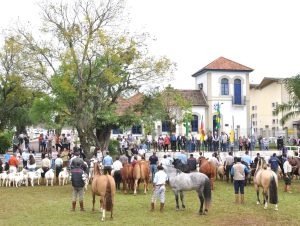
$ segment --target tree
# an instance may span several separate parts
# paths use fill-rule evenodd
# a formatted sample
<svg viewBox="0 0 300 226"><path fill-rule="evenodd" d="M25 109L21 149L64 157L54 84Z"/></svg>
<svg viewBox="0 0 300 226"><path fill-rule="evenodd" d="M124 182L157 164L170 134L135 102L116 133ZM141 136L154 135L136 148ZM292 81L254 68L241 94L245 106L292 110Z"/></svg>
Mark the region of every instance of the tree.
<svg viewBox="0 0 300 226"><path fill-rule="evenodd" d="M285 87L290 97L290 101L286 103L281 104L277 106L275 112L277 115L281 112L284 113L280 121L283 126L289 119L294 118L300 115L300 74L290 78L285 79L284 82Z"/></svg>
<svg viewBox="0 0 300 226"><path fill-rule="evenodd" d="M40 36L49 39L37 40L34 35L24 29L18 29L17 35L21 37L17 42L22 46L25 63L32 79L41 82L45 87L49 98L42 98L36 102L36 109L39 109L38 105L44 105L48 102L55 103L52 113L47 117L50 121L59 118L63 118L65 123L76 128L82 146L87 151L92 144L107 150L111 129L122 124L130 124L132 117L127 120L131 113L129 109L125 115L117 115L116 110L119 98L140 89L141 87L154 82L168 74L173 64L165 57L157 59L149 55L145 43L148 37L144 34L131 36L128 32L117 32L116 21L121 17L123 10L123 2L110 0L106 1L89 1L79 0L57 5L53 3L48 3L41 5L43 25Z"/></svg>
<svg viewBox="0 0 300 226"><path fill-rule="evenodd" d="M5 128L11 129L15 127L17 131L15 132L18 134L22 132L26 133L26 126L31 124L31 121L29 117L28 112L33 102L34 97L39 94L27 83L26 78L22 72L21 67L22 69L21 55L22 47L18 44L11 37L5 40L3 48L0 51L0 131L4 131Z"/></svg>
<svg viewBox="0 0 300 226"><path fill-rule="evenodd" d="M191 121L192 117L191 111L192 105L190 101L184 98L180 92L172 87L168 85L163 91L156 90L144 96L143 103L135 107L137 111L141 112L141 119L147 131L145 132L152 132L154 127L154 122L159 120L168 122L170 126L170 132L176 132L176 125L184 122L185 121Z"/></svg>

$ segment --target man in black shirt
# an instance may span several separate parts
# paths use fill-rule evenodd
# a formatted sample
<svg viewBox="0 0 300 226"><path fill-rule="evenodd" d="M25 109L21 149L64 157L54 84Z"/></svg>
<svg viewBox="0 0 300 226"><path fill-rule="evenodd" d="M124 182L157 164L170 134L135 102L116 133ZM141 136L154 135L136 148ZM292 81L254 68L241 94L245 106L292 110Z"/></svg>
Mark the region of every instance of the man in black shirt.
<svg viewBox="0 0 300 226"><path fill-rule="evenodd" d="M190 154L190 157L187 161L187 165L189 166L189 170L192 171L196 171L197 167L197 161L193 156L193 154Z"/></svg>
<svg viewBox="0 0 300 226"><path fill-rule="evenodd" d="M150 163L150 167L152 182L153 183L154 176L157 170L158 157L157 157L155 152L153 152L153 153L149 158Z"/></svg>

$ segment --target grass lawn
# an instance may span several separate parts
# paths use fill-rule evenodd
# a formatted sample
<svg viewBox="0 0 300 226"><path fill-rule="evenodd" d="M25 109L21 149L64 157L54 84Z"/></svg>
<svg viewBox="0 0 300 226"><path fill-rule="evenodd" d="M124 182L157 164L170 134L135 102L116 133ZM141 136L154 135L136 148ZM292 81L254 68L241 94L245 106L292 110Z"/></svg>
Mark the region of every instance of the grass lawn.
<svg viewBox="0 0 300 226"><path fill-rule="evenodd" d="M55 187L37 186L36 187L6 188L0 187L0 225L7 226L28 225L32 226L69 225L126 225L184 225L188 226L193 225L270 225L300 225L300 181L293 180L292 185L293 193L289 194L282 192L283 188L283 181L280 181L279 190L279 211L274 211L274 206L270 205L268 210L264 210L262 205L256 205L256 194L252 185L246 187L245 205L238 205L234 204L233 186L224 182L217 182L212 195L213 198L212 205L207 216L198 216L199 202L195 191L185 192L185 199L186 209L183 211L175 211L175 199L172 191L168 188L166 194L166 202L164 214L159 212L159 204L157 204L155 212L150 212L151 192L146 195L142 194L141 184L138 196L127 195L117 192L116 196L114 212L114 219L110 220L110 211L106 215L106 222L100 222L100 214L99 209L92 213L92 199L90 189L85 193L85 212L78 211L78 203L76 212L71 212L71 193L72 189L70 185L62 187L54 186ZM97 198L96 207L99 207L99 198Z"/></svg>

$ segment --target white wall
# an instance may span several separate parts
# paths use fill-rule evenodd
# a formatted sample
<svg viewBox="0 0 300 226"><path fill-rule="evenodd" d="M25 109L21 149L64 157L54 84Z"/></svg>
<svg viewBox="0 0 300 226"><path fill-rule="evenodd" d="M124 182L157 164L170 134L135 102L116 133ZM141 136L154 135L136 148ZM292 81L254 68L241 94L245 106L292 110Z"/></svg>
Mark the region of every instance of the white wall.
<svg viewBox="0 0 300 226"><path fill-rule="evenodd" d="M204 73L201 75L196 77L195 80L196 84L195 85L195 89L198 90L199 88L199 86L198 85L202 83L203 85L203 91L205 94L206 96L207 94L207 73L208 72Z"/></svg>

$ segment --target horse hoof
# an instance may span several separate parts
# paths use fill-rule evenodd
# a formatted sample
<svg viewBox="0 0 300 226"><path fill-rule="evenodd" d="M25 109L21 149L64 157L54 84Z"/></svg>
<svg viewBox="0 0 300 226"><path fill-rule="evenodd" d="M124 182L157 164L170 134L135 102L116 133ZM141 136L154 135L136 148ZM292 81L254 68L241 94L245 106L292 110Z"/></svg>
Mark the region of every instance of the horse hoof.
<svg viewBox="0 0 300 226"><path fill-rule="evenodd" d="M276 211L278 211L278 208L273 209Z"/></svg>
<svg viewBox="0 0 300 226"><path fill-rule="evenodd" d="M179 207L176 207L176 211L179 211Z"/></svg>
<svg viewBox="0 0 300 226"><path fill-rule="evenodd" d="M182 208L185 209L185 205L182 205Z"/></svg>
<svg viewBox="0 0 300 226"><path fill-rule="evenodd" d="M260 205L260 202L257 201L257 205Z"/></svg>
<svg viewBox="0 0 300 226"><path fill-rule="evenodd" d="M267 208L265 205L264 209L266 210Z"/></svg>

